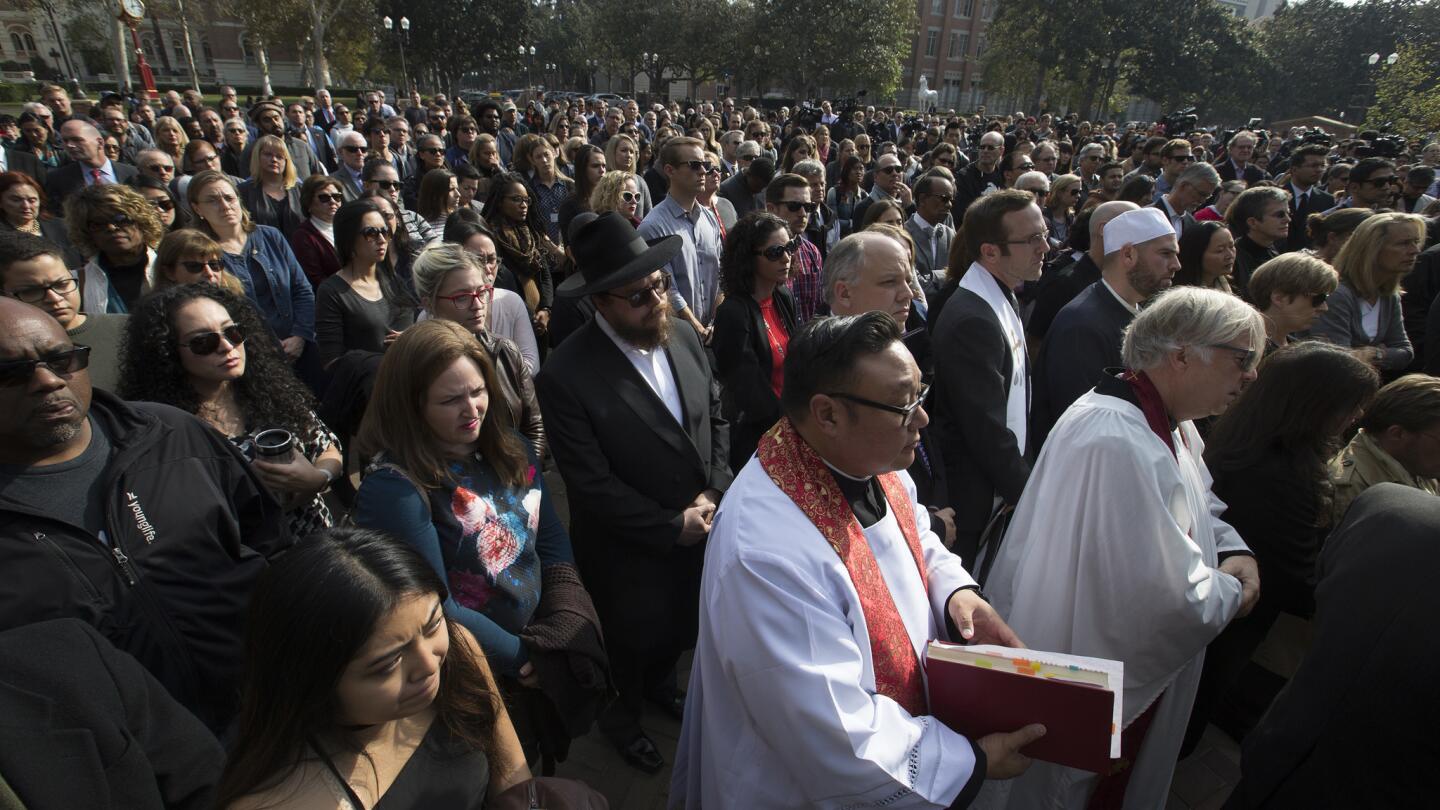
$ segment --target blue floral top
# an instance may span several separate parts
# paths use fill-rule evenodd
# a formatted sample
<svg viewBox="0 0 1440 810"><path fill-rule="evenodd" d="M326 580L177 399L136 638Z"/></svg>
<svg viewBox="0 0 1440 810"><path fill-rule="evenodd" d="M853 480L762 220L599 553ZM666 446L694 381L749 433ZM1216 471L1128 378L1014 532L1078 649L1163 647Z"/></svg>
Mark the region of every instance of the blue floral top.
<svg viewBox="0 0 1440 810"><path fill-rule="evenodd" d="M426 490L424 502L415 485L397 469L381 466L366 476L356 497L355 520L358 525L387 531L414 545L447 581L450 591L446 612L473 632L493 667L513 676L528 659L518 635L531 619L540 601L542 566L573 560L569 538L551 503L542 475L532 456L522 487L503 486L492 466L477 455L450 463L450 479L442 487Z"/></svg>

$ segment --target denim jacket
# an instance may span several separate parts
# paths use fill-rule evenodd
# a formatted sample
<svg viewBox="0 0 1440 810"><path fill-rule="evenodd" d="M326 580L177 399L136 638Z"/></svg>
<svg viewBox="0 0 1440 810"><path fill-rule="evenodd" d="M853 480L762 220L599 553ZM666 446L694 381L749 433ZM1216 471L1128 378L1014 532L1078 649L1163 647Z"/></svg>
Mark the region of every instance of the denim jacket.
<svg viewBox="0 0 1440 810"><path fill-rule="evenodd" d="M315 310L314 293L288 242L278 229L258 224L247 239L243 255L224 254L227 270L241 280L247 297L256 306L263 318L279 340L296 335L312 343L315 339ZM257 274L262 277L261 290L257 291L255 280Z"/></svg>

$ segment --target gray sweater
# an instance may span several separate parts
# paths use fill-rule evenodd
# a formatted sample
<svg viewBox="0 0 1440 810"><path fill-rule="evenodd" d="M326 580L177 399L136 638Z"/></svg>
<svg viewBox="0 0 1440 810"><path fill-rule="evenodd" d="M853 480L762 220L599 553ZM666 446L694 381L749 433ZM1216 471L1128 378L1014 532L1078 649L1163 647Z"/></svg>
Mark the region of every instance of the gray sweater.
<svg viewBox="0 0 1440 810"><path fill-rule="evenodd" d="M1406 368L1415 357L1412 344L1404 329L1399 293L1381 297L1378 302L1379 318L1375 336L1367 334L1362 326L1362 305L1365 301L1343 280L1328 300L1328 311L1320 315L1312 329L1312 334L1343 347L1353 348L1370 346L1383 349L1383 355L1377 366L1383 370L1400 370Z"/></svg>

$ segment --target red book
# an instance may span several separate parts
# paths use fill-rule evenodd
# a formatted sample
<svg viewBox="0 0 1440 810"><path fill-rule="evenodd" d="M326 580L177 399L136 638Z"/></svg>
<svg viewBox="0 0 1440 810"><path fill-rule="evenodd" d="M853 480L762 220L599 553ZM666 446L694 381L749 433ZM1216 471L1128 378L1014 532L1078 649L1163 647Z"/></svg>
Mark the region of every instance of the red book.
<svg viewBox="0 0 1440 810"><path fill-rule="evenodd" d="M1014 731L1034 722L1045 725L1047 734L1021 751L1032 758L1103 774L1109 772L1112 758L1119 757L1123 664L1117 661L986 645L962 646L933 641L928 647L925 665L931 714L954 730L974 740L992 733Z"/></svg>

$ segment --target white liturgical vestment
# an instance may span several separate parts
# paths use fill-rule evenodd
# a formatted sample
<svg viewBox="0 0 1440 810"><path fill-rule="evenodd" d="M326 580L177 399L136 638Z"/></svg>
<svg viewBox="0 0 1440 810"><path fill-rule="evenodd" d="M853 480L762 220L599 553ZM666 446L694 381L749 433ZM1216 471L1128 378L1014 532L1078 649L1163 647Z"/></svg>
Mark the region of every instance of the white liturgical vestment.
<svg viewBox="0 0 1440 810"><path fill-rule="evenodd" d="M1239 611L1242 590L1238 579L1217 569L1219 553L1248 550L1236 531L1219 518L1226 506L1211 492L1211 479L1202 459L1203 443L1190 421L1171 431L1175 455L1149 426L1140 408L1125 399L1100 392L1129 384L1106 379L1066 410L1047 440L1019 503L986 585L987 597L1027 646L1038 649L1124 661L1123 724L1126 728L1160 698L1125 792L1125 810L1154 810L1165 807L1172 775L1198 685L1206 647ZM1095 774L1038 761L1016 781L987 783L976 806L1017 810L1084 808L1099 778Z"/></svg>
<svg viewBox="0 0 1440 810"><path fill-rule="evenodd" d="M728 489L709 536L701 589L700 622L682 733L671 784L671 808L772 808L947 807L972 777L976 759L970 741L929 716L912 716L895 701L876 692L870 640L860 598L841 559L796 504L771 481L754 456ZM927 510L916 501L913 481L900 473L916 519L929 582L926 590L892 509L864 533L913 646L922 660L926 642L944 634L946 601L957 589L975 584L960 562L930 530Z"/></svg>

